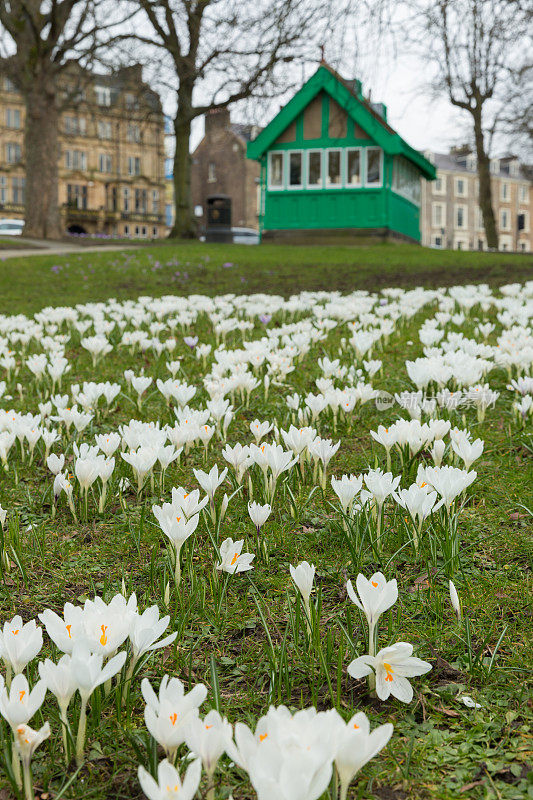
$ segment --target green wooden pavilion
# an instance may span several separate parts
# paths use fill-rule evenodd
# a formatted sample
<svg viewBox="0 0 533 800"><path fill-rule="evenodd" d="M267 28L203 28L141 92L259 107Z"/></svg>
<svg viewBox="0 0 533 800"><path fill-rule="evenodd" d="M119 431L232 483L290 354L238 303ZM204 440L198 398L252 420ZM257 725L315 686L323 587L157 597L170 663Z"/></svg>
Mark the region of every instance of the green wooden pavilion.
<svg viewBox="0 0 533 800"><path fill-rule="evenodd" d="M435 168L427 159L403 140L387 122L386 107L363 98L361 81L346 81L323 61L315 73L247 148L247 156L261 163L259 220L262 239L304 243L359 240L376 238L420 241L420 179L435 179Z"/></svg>

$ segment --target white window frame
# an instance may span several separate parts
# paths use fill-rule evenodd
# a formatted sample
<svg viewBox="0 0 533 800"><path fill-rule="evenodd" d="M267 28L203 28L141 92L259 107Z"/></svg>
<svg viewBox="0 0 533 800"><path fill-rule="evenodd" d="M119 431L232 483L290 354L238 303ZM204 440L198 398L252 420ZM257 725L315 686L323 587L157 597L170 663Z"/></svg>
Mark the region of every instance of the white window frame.
<svg viewBox="0 0 533 800"><path fill-rule="evenodd" d="M468 238L464 237L455 237L454 240L454 250L463 250L467 251L471 248L469 248ZM457 246L461 243L461 247Z"/></svg>
<svg viewBox="0 0 533 800"><path fill-rule="evenodd" d="M476 216L475 223L475 227L477 231L484 231L484 227L482 209L478 206L476 206L476 210L475 214Z"/></svg>
<svg viewBox="0 0 533 800"><path fill-rule="evenodd" d="M454 211L454 229L462 231L468 229L468 205L459 203L461 204L455 204ZM458 225L458 212L459 208L463 208L463 225L461 226Z"/></svg>
<svg viewBox="0 0 533 800"><path fill-rule="evenodd" d="M343 172L343 165L342 148L336 147L331 148L326 148L325 151L324 180L324 185L326 189L338 190L343 188L344 179ZM340 180L338 184L330 183L328 182L329 170L329 154L334 152L339 153Z"/></svg>
<svg viewBox="0 0 533 800"><path fill-rule="evenodd" d="M20 143L16 142L7 142L5 146L6 158L6 163L11 164L16 164L21 163L22 159L22 149Z"/></svg>
<svg viewBox="0 0 533 800"><path fill-rule="evenodd" d="M500 231L505 232L511 232L511 216L510 209L505 208L501 208L499 216L499 227ZM503 220L504 215L505 215L507 222L504 226Z"/></svg>
<svg viewBox="0 0 533 800"><path fill-rule="evenodd" d="M96 99L97 105L101 107L111 107L111 88L109 87L97 85L94 90Z"/></svg>
<svg viewBox="0 0 533 800"><path fill-rule="evenodd" d="M110 121L104 120L99 120L97 124L97 137L102 140L108 140L112 139L112 126Z"/></svg>
<svg viewBox="0 0 533 800"><path fill-rule="evenodd" d="M363 187L363 182L365 163L363 156L363 150L366 149L360 146L358 147L351 147L345 148L344 165L343 164L344 174L344 180L345 188L350 189L357 189ZM360 170L358 183L348 183L348 154L352 152L359 152L359 166Z"/></svg>
<svg viewBox="0 0 533 800"><path fill-rule="evenodd" d="M446 202L432 202L432 227L441 228L446 228ZM441 221L439 222L436 221L436 211L437 207L441 209Z"/></svg>
<svg viewBox="0 0 533 800"><path fill-rule="evenodd" d="M500 186L500 201L506 203L510 202L510 184L506 181L501 181ZM503 192L505 188L505 193Z"/></svg>
<svg viewBox="0 0 533 800"><path fill-rule="evenodd" d="M106 174L111 174L113 170L112 167L112 155L105 153L99 153L99 172Z"/></svg>
<svg viewBox="0 0 533 800"><path fill-rule="evenodd" d="M521 184L519 188L519 204L525 204L529 205L529 184Z"/></svg>
<svg viewBox="0 0 533 800"><path fill-rule="evenodd" d="M305 166L304 151L300 149L296 149L287 151L288 155L287 159L287 190L293 191L294 190L302 190L305 184L304 167ZM290 184L290 163L292 155L300 155L300 179L301 179L299 184Z"/></svg>
<svg viewBox="0 0 533 800"><path fill-rule="evenodd" d="M311 190L318 190L323 189L325 184L324 177L324 163L325 165L324 151L319 148L312 148L307 150L306 149L305 166L305 188ZM316 154L318 153L320 157L320 182L317 184L311 184L309 181L309 176L310 172L309 165L311 154Z"/></svg>
<svg viewBox="0 0 533 800"><path fill-rule="evenodd" d="M384 159L383 148L371 146L364 148L365 152L364 163L364 184L365 188L383 188L384 170ZM380 182L368 182L368 162L369 164L368 153L373 150L379 151L380 157Z"/></svg>
<svg viewBox="0 0 533 800"><path fill-rule="evenodd" d="M431 238L431 242L433 247L439 249L444 249L444 235L440 233L438 234L432 234ZM435 241L438 237L441 241L440 245Z"/></svg>
<svg viewBox="0 0 533 800"><path fill-rule="evenodd" d="M268 152L268 163L267 167L268 177L268 191L282 191L285 189L286 179L286 165L287 161L286 154L287 151L283 150L273 150ZM272 179L272 159L274 155L281 155L282 161L281 180L281 184L277 184L273 185L271 181Z"/></svg>
<svg viewBox="0 0 533 800"><path fill-rule="evenodd" d="M437 173L436 179L433 185L433 194L443 196L446 194L446 180L447 176L445 174L441 174ZM441 182L441 187L439 190L437 187L437 182L439 179Z"/></svg>
<svg viewBox="0 0 533 800"><path fill-rule="evenodd" d="M459 176L455 178L455 196L458 197L464 198L468 197L468 182L466 177ZM458 187L459 181L462 181L464 189L464 192L460 193Z"/></svg>
<svg viewBox="0 0 533 800"><path fill-rule="evenodd" d="M142 170L141 157L139 156L128 156L128 176L137 176L141 175ZM136 167L138 161L139 170L137 171Z"/></svg>
<svg viewBox="0 0 533 800"><path fill-rule="evenodd" d="M20 130L21 126L21 114L20 109L10 107L6 109L6 127L12 130Z"/></svg>
<svg viewBox="0 0 533 800"><path fill-rule="evenodd" d="M8 202L8 181L7 176L2 175L0 178L0 203L3 205Z"/></svg>

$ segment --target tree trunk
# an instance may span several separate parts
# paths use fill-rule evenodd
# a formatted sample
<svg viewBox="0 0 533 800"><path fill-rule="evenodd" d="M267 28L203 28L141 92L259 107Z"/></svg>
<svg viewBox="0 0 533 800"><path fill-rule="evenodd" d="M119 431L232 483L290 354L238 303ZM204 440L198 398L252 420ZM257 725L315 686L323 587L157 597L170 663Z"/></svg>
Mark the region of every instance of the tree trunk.
<svg viewBox="0 0 533 800"><path fill-rule="evenodd" d="M55 78L36 79L32 88L25 93L26 109L25 140L25 169L26 173L25 196L25 220L24 235L37 238L58 239L63 235L58 204L58 176L59 146L58 139L59 117L56 100Z"/></svg>
<svg viewBox="0 0 533 800"><path fill-rule="evenodd" d="M484 135L482 125L482 108L478 105L473 110L474 132L477 162L477 168L479 183L479 205L482 213L483 221L487 242L487 248L498 250L498 236L492 200L492 193L490 169L490 160L488 155L485 150Z"/></svg>
<svg viewBox="0 0 533 800"><path fill-rule="evenodd" d="M175 219L173 227L169 235L173 238L197 238L197 227L193 215L191 197L191 160L189 150L191 127L191 116L183 109L181 100L179 100L177 114L174 122L175 136L175 148L173 178Z"/></svg>

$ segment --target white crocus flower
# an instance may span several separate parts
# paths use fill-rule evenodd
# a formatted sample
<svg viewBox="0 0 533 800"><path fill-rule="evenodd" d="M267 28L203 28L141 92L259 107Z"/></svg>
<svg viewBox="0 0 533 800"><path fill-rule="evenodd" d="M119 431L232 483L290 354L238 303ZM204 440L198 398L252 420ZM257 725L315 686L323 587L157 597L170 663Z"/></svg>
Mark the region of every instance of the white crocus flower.
<svg viewBox="0 0 533 800"><path fill-rule="evenodd" d="M336 746L334 761L340 782L340 800L346 800L349 786L358 771L385 747L391 738L393 731L393 725L389 723L379 726L370 733L370 723L365 713L358 712L346 723L339 717L335 740Z"/></svg>
<svg viewBox="0 0 533 800"><path fill-rule="evenodd" d="M102 453L108 458L112 457L115 452L121 444L121 438L120 433L114 432L103 434L99 434L95 435L95 441Z"/></svg>
<svg viewBox="0 0 533 800"><path fill-rule="evenodd" d="M442 467L419 467L416 483L420 484L425 482L435 489L439 495L443 498L445 505L449 512L452 503L456 498L472 484L477 477L476 470L468 471L447 465Z"/></svg>
<svg viewBox="0 0 533 800"><path fill-rule="evenodd" d="M255 558L255 554L245 553L241 552L245 540L234 541L229 537L224 540L220 546L220 555L221 561L216 567L217 570L221 570L230 574L235 574L253 569L251 561Z"/></svg>
<svg viewBox="0 0 533 800"><path fill-rule="evenodd" d="M425 674L432 669L431 664L418 658L412 656L413 647L410 643L399 642L391 646L384 648L375 655L363 655L353 660L348 667L348 672L354 679L359 679L369 675L373 670L375 674L376 694L383 701L392 695L402 702L409 703L413 696L413 690L408 678Z"/></svg>
<svg viewBox="0 0 533 800"><path fill-rule="evenodd" d="M172 633L161 639L160 638L168 626L170 619L168 615L159 619L159 610L156 604L145 610L142 614L136 614L133 620L130 631L129 636L132 646L133 654L132 659L133 665L147 652L168 646L174 642L177 636L177 632Z"/></svg>
<svg viewBox="0 0 533 800"><path fill-rule="evenodd" d="M23 624L21 616L17 615L10 621L6 621L0 634L0 656L5 662L9 676L11 667L16 675L21 673L29 662L40 652L43 644L42 629L36 625L35 619Z"/></svg>
<svg viewBox="0 0 533 800"><path fill-rule="evenodd" d="M219 475L218 465L214 465L208 474L201 470L193 469L193 472L198 482L207 495L208 495L212 518L215 522L216 514L214 496L217 488L222 484L226 477L228 469L225 467Z"/></svg>
<svg viewBox="0 0 533 800"><path fill-rule="evenodd" d="M379 424L377 432L370 429L370 434L373 439L384 447L386 451L387 465L387 470L390 470L391 464L391 458L390 456L391 450L397 442L397 429L392 426L387 428Z"/></svg>
<svg viewBox="0 0 533 800"><path fill-rule="evenodd" d="M59 457L58 455L52 453L47 457L46 462L49 469L55 477L62 471L65 461L65 457L62 453Z"/></svg>
<svg viewBox="0 0 533 800"><path fill-rule="evenodd" d="M199 522L199 513L187 518L180 507L177 505L165 503L161 506L153 505L152 510L162 530L172 543L175 549L175 578L176 586L179 586L181 579L181 567L180 556L182 547L186 540L193 534L197 527Z"/></svg>
<svg viewBox="0 0 533 800"><path fill-rule="evenodd" d="M415 483L406 489L400 489L392 495L400 507L404 508L410 516L414 524L413 538L415 551L418 549L418 542L424 520L443 505L444 499L438 500L436 491L430 491L428 486L421 486Z"/></svg>
<svg viewBox="0 0 533 800"><path fill-rule="evenodd" d="M159 694L156 695L148 679L143 679L141 683L141 690L146 703L145 712L145 720L147 728L152 736L164 749L168 758L173 762L178 746L184 742L188 725L198 716L198 708L204 701L207 695L207 689L203 684L199 684L186 694L182 682L177 678L170 678L165 674L160 685Z"/></svg>
<svg viewBox="0 0 533 800"><path fill-rule="evenodd" d="M330 783L335 752L335 719L330 712L317 712L315 708L299 710L293 714L283 705L278 708L271 707L266 715L260 718L253 733L245 724L237 723L235 727L236 746L230 755L237 764L247 771L251 783L261 800L317 800L323 795Z"/></svg>
<svg viewBox="0 0 533 800"><path fill-rule="evenodd" d="M200 758L207 775L207 798L214 798L214 792L213 777L219 760L224 752L232 750L232 725L213 708L203 720L198 717L192 720L187 728L185 738L187 746L194 754Z"/></svg>
<svg viewBox="0 0 533 800"><path fill-rule="evenodd" d="M396 578L388 581L381 572L376 572L368 580L360 572L356 580L357 594L350 579L346 586L349 599L365 614L369 628L369 652L372 656L375 652L375 632L380 616L396 603L398 596L398 591Z"/></svg>
<svg viewBox="0 0 533 800"><path fill-rule="evenodd" d="M452 440L452 447L454 451L464 463L465 470L469 470L472 464L482 455L484 447L484 442L479 438L472 442L464 439L458 442Z"/></svg>
<svg viewBox="0 0 533 800"><path fill-rule="evenodd" d="M273 424L268 421L260 422L257 418L254 421L250 423L250 429L255 439L257 446L263 437L264 438L273 428Z"/></svg>
<svg viewBox="0 0 533 800"><path fill-rule="evenodd" d="M343 475L339 480L332 476L331 481L332 488L339 499L343 513L348 515L351 511L355 498L362 488L363 477L354 475Z"/></svg>
<svg viewBox="0 0 533 800"><path fill-rule="evenodd" d="M248 511L251 519L256 528L258 535L260 530L267 520L271 513L271 505L269 504L261 505L255 502L248 502Z"/></svg>
<svg viewBox="0 0 533 800"><path fill-rule="evenodd" d="M91 653L88 643L84 640L74 644L71 661L72 674L75 681L81 697L81 706L76 745L76 760L79 767L83 761L83 753L86 731L86 711L88 699L97 687L109 681L122 669L127 655L126 651L122 651L113 657L103 667L103 655Z"/></svg>
<svg viewBox="0 0 533 800"><path fill-rule="evenodd" d="M316 570L315 565L309 564L306 560L294 567L290 564L289 568L291 577L302 597L306 614L308 631L310 629L311 618L310 607L310 596L312 592Z"/></svg>
<svg viewBox="0 0 533 800"><path fill-rule="evenodd" d="M15 746L23 765L24 783L25 793L27 800L32 800L34 796L33 784L30 764L33 755L38 746L46 739L50 736L50 726L48 722L45 723L38 732L25 724L18 725L15 732Z"/></svg>
<svg viewBox="0 0 533 800"><path fill-rule="evenodd" d="M140 765L138 769L138 778L142 789L148 800L185 800L191 800L196 795L200 783L202 763L198 758L188 766L183 782L176 768L165 759L159 764L157 781Z"/></svg>
<svg viewBox="0 0 533 800"><path fill-rule="evenodd" d="M45 682L41 680L36 683L30 692L27 678L21 672L13 678L10 688L4 687L3 678L0 678L0 713L15 732L17 726L28 723L43 703L47 688Z"/></svg>

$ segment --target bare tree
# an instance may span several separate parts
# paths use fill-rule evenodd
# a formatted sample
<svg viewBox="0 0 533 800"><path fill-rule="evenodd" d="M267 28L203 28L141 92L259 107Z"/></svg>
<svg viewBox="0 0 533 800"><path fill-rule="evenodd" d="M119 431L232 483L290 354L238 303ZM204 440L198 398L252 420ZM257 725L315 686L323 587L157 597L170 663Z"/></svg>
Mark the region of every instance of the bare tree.
<svg viewBox="0 0 533 800"><path fill-rule="evenodd" d="M60 78L75 58L80 65L87 64L102 42L99 34L109 23L104 24L98 19L103 0L0 0L0 26L2 30L4 52L0 58L0 70L23 96L26 109L24 140L24 158L26 174L25 213L25 235L42 238L59 238L62 234L58 201L59 126L62 108L72 102L72 93Z"/></svg>
<svg viewBox="0 0 533 800"><path fill-rule="evenodd" d="M170 235L178 237L195 237L196 229L191 207L189 142L192 122L197 117L253 96L272 97L298 81L301 73L293 67L314 52L316 58L320 45L334 24L334 17L347 7L344 0L332 4L329 0L132 0L144 13L151 26L150 34L136 33L137 39L150 46L155 44L164 55L171 69L171 80L177 95L177 107L174 119L175 147L174 165L175 223Z"/></svg>
<svg viewBox="0 0 533 800"><path fill-rule="evenodd" d="M528 5L516 0L415 0L407 4L413 12L408 21L410 33L432 72L431 85L438 92L446 94L452 104L470 114L479 182L479 201L489 249L498 247L498 237L492 199L490 172L490 149L492 140L509 106L509 96L517 74L523 69L525 57L528 51Z"/></svg>

